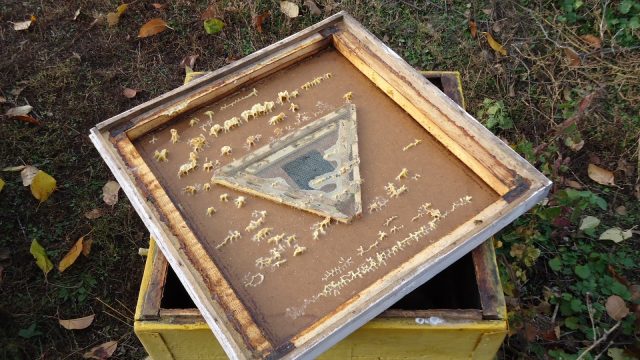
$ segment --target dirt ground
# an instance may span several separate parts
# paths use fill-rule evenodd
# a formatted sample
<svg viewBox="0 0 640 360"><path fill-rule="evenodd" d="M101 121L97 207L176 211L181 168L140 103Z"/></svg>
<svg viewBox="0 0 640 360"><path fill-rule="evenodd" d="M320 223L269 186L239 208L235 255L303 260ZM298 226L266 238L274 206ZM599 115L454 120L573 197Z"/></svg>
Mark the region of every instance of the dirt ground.
<svg viewBox="0 0 640 360"><path fill-rule="evenodd" d="M113 27L104 18L121 4L115 1L30 1L4 0L0 5L0 115L15 106L30 105L37 124L4 115L0 121L0 168L32 164L56 178L58 187L49 200L39 204L22 184L19 172L1 171L0 178L7 183L0 193L0 359L78 359L92 347L113 339L119 342L112 359L142 359L146 354L133 332L133 313L145 259L137 251L148 246L148 233L124 195L114 206L107 206L102 199L102 186L113 178L87 137L93 125L183 84L185 70L179 65L186 56L197 55L195 71L213 70L249 54L343 9L349 12L417 69L461 71L468 110L556 183L548 201L495 237L503 282L508 302L511 332L499 354L504 358L555 358L559 359L609 357L619 359L638 357L640 249L636 227L640 219L638 173L640 76L639 1L608 1L403 1L384 0L362 1L316 0L321 14L315 15L299 0L300 16L291 20L279 10L279 1L170 1L157 8L149 1L133 1ZM90 255L80 257L64 274L54 268L45 278L28 250L33 239L42 244L55 265L82 235L94 242ZM163 18L171 29L144 39L137 38L140 27L151 18ZM62 328L57 320L79 317L96 313L94 324L84 330L72 331ZM222 32L210 35L203 28L203 17L220 19L226 24ZM588 172L589 164L610 172L615 184L600 181ZM628 234L622 241L600 240L603 231L616 227ZM28 30L16 31L12 22L27 20L32 14L37 18ZM623 301L616 316L607 301L616 295ZM253 17L270 11L259 33ZM598 219L599 225L581 228L587 215ZM123 97L125 87L138 90L134 98ZM95 209L102 215L90 220L84 214ZM489 32L496 43L487 40Z"/></svg>

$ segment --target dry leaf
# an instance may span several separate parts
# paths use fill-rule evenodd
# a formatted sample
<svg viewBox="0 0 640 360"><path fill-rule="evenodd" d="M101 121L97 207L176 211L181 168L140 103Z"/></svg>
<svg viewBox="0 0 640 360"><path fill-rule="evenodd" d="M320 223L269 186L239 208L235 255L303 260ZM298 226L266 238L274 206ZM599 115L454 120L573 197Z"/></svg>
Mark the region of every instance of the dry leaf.
<svg viewBox="0 0 640 360"><path fill-rule="evenodd" d="M63 258L60 262L58 268L60 272L64 272L68 268L75 262L82 251L83 245L84 236L78 239L74 245L69 251Z"/></svg>
<svg viewBox="0 0 640 360"><path fill-rule="evenodd" d="M490 33L486 32L482 33L485 34L488 43L493 50L497 52L503 56L507 56L507 50L501 44L496 41Z"/></svg>
<svg viewBox="0 0 640 360"><path fill-rule="evenodd" d="M280 8L281 12L285 14L286 16L290 18L294 18L298 16L299 14L299 6L296 4L292 2L288 1L280 1Z"/></svg>
<svg viewBox="0 0 640 360"><path fill-rule="evenodd" d="M185 75L184 84L186 84L206 74L208 73L206 72L194 72L190 67L186 66L185 67Z"/></svg>
<svg viewBox="0 0 640 360"><path fill-rule="evenodd" d="M91 251L93 240L91 238L83 242L82 253L85 257L88 257Z"/></svg>
<svg viewBox="0 0 640 360"><path fill-rule="evenodd" d="M570 66L580 66L581 64L581 59L579 55L576 51L571 48L567 47L566 46L563 50L568 60Z"/></svg>
<svg viewBox="0 0 640 360"><path fill-rule="evenodd" d="M601 39L593 35L589 34L588 34L580 37L580 38L594 47L594 48L599 49L601 48L601 43L602 45Z"/></svg>
<svg viewBox="0 0 640 360"><path fill-rule="evenodd" d="M21 171L28 166L25 165L20 165L18 166L14 166L6 167L0 170L2 171L6 171L10 172Z"/></svg>
<svg viewBox="0 0 640 360"><path fill-rule="evenodd" d="M115 205L117 203L118 199L118 194L120 187L120 185L115 181L108 181L103 187L103 199L105 203L111 206Z"/></svg>
<svg viewBox="0 0 640 360"><path fill-rule="evenodd" d="M623 230L617 227L613 227L604 231L600 236L598 240L610 240L616 242L614 243L619 243L632 237L632 230Z"/></svg>
<svg viewBox="0 0 640 360"><path fill-rule="evenodd" d="M315 2L316 1L310 0L305 0L304 3L304 4L309 10L311 14L317 16L321 15L322 12L321 11Z"/></svg>
<svg viewBox="0 0 640 360"><path fill-rule="evenodd" d="M81 9L82 8L78 8L74 14L73 18L71 19L75 21L78 17L80 15Z"/></svg>
<svg viewBox="0 0 640 360"><path fill-rule="evenodd" d="M117 348L118 342L116 341L111 341L104 343L93 348L88 352L83 355L83 358L88 359L105 360L112 356Z"/></svg>
<svg viewBox="0 0 640 360"><path fill-rule="evenodd" d="M4 96L0 96L0 104L5 103L7 102L6 98Z"/></svg>
<svg viewBox="0 0 640 360"><path fill-rule="evenodd" d="M187 66L193 69L195 62L199 56L200 55L195 54L194 55L190 55L183 58L179 66L182 68L186 68L184 67Z"/></svg>
<svg viewBox="0 0 640 360"><path fill-rule="evenodd" d="M23 105L25 106L20 106L9 109L5 114L9 117L19 116L23 115L27 115L33 108L32 106L28 105Z"/></svg>
<svg viewBox="0 0 640 360"><path fill-rule="evenodd" d="M155 9L160 10L164 10L164 9L166 6L166 4L154 3L151 4Z"/></svg>
<svg viewBox="0 0 640 360"><path fill-rule="evenodd" d="M629 310L624 301L620 296L616 295L611 295L607 300L605 306L608 315L614 320L618 321L624 318L629 314Z"/></svg>
<svg viewBox="0 0 640 360"><path fill-rule="evenodd" d="M13 23L13 27L15 31L23 31L29 29L33 23L37 20L37 16L31 15L29 20L22 21L18 22L11 22Z"/></svg>
<svg viewBox="0 0 640 360"><path fill-rule="evenodd" d="M584 187L580 183L574 180L569 180L565 179L564 183L565 185L575 189L581 189Z"/></svg>
<svg viewBox="0 0 640 360"><path fill-rule="evenodd" d="M623 216L625 216L627 215L627 211L626 207L621 205L621 206L616 207L615 210L616 214Z"/></svg>
<svg viewBox="0 0 640 360"><path fill-rule="evenodd" d="M99 218L104 215L104 211L100 208L95 208L91 210L84 213L85 218L92 220L95 219Z"/></svg>
<svg viewBox="0 0 640 360"><path fill-rule="evenodd" d="M472 38L476 38L477 36L477 24L474 19L470 19L468 22L469 29L471 34Z"/></svg>
<svg viewBox="0 0 640 360"><path fill-rule="evenodd" d="M159 18L155 18L150 20L141 27L139 31L138 37L141 38L152 36L165 31L168 27L167 23L163 20Z"/></svg>
<svg viewBox="0 0 640 360"><path fill-rule="evenodd" d="M32 182L34 177L35 177L39 170L39 169L31 165L27 165L22 169L21 173L22 183L23 181L23 186L30 186Z"/></svg>
<svg viewBox="0 0 640 360"><path fill-rule="evenodd" d="M587 216L582 219L580 224L579 226L579 230L583 230L594 229L599 225L601 221L597 217L591 216Z"/></svg>
<svg viewBox="0 0 640 360"><path fill-rule="evenodd" d="M591 163L588 166L588 176L594 181L602 185L610 186L615 185L614 180L614 174L610 171L600 167Z"/></svg>
<svg viewBox="0 0 640 360"><path fill-rule="evenodd" d="M5 185L5 181L1 178L0 179L0 192L1 192Z"/></svg>
<svg viewBox="0 0 640 360"><path fill-rule="evenodd" d="M123 92L122 93L123 96L130 99L135 97L138 91L139 90L128 88L124 88Z"/></svg>
<svg viewBox="0 0 640 360"><path fill-rule="evenodd" d="M59 318L59 324L66 329L71 330L81 330L86 328L90 326L95 319L95 315L91 315L83 317L72 319L64 320Z"/></svg>
<svg viewBox="0 0 640 360"><path fill-rule="evenodd" d="M108 13L106 17L108 25L112 27L118 24L121 16L122 16L127 9L129 5L125 3L118 6L115 12L109 13Z"/></svg>
<svg viewBox="0 0 640 360"><path fill-rule="evenodd" d="M263 33L263 23L268 19L270 15L270 11L267 11L263 13L254 17L253 19L253 23L256 29L259 33Z"/></svg>
<svg viewBox="0 0 640 360"><path fill-rule="evenodd" d="M31 191L33 196L41 202L43 202L47 200L56 188L56 181L53 177L41 170L39 170L36 174L31 183Z"/></svg>
<svg viewBox="0 0 640 360"><path fill-rule="evenodd" d="M220 17L218 9L216 4L210 4L201 15L200 18L203 21L208 19Z"/></svg>
<svg viewBox="0 0 640 360"><path fill-rule="evenodd" d="M38 126L42 125L38 120L29 115L17 115L19 116L15 116L11 117L11 119L33 124Z"/></svg>
<svg viewBox="0 0 640 360"><path fill-rule="evenodd" d="M31 244L30 248L30 252L36 261L36 265L42 270L45 276L53 269L53 265L49 259L45 249L34 239Z"/></svg>

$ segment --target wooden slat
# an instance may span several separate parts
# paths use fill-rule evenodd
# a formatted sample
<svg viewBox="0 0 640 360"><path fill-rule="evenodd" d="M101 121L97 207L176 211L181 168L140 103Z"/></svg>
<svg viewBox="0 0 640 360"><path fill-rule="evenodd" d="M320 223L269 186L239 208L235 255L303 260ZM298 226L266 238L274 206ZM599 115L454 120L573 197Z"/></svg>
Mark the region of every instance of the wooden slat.
<svg viewBox="0 0 640 360"><path fill-rule="evenodd" d="M139 118L132 120L136 124L126 131L130 139L136 139L151 130L173 119L177 116L198 108L213 101L217 98L221 98L234 92L239 88L261 79L279 70L310 56L327 47L330 43L330 39L322 34L316 34L306 39L301 43L297 43L284 49L264 60L243 68L232 74L223 77L211 82L208 87L185 93L174 100L143 114Z"/></svg>
<svg viewBox="0 0 640 360"><path fill-rule="evenodd" d="M171 233L179 239L181 260L192 267L192 271L199 271L204 277L204 285L210 294L214 294L219 304L229 320L231 326L235 327L236 331L241 332L255 350L259 352L270 350L272 346L236 294L188 225L175 205L171 200L129 139L123 134L115 139L115 146L123 157L130 168L136 169L134 176L149 192L149 197L153 199L154 207L163 217ZM175 254L167 254L166 258L171 259Z"/></svg>
<svg viewBox="0 0 640 360"><path fill-rule="evenodd" d="M472 256L474 265L476 280L478 287L482 309L483 318L489 320L505 319L505 313L506 305L504 301L503 290L500 282L493 244L493 239L490 239L472 251Z"/></svg>
<svg viewBox="0 0 640 360"><path fill-rule="evenodd" d="M164 290L165 283L169 267L167 262L163 255L156 250L153 254L154 257L153 262L154 265L152 269L150 281L147 288L147 291L145 292L140 315L141 315L141 320L150 320L159 318L160 307Z"/></svg>

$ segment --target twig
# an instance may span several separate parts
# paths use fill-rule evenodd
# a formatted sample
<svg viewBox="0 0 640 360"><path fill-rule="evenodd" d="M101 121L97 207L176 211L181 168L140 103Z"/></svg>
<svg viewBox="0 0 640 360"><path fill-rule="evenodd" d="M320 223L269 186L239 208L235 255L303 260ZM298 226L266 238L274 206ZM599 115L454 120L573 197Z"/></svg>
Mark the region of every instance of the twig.
<svg viewBox="0 0 640 360"><path fill-rule="evenodd" d="M590 296L590 292L586 292L586 300L587 308L590 320L592 327L594 343L596 341L597 337L597 336L594 319L593 316L593 311L594 313L591 303Z"/></svg>
<svg viewBox="0 0 640 360"><path fill-rule="evenodd" d="M619 320L615 325L604 333L603 336L596 341L590 346L582 353L580 355L576 360L580 360L583 359L586 354L587 354L602 342L613 332L621 325L622 320Z"/></svg>

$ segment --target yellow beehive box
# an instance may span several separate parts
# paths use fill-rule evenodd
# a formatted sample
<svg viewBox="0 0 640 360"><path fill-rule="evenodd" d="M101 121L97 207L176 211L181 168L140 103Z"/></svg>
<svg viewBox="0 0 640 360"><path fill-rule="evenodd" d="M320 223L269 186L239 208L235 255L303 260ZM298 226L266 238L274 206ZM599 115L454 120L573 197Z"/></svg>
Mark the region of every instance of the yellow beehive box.
<svg viewBox="0 0 640 360"><path fill-rule="evenodd" d="M322 359L493 359L507 332L506 310L498 276L493 247L487 242L428 282L323 354ZM134 331L153 360L223 359L227 357L206 323L152 240L148 254L135 316Z"/></svg>

